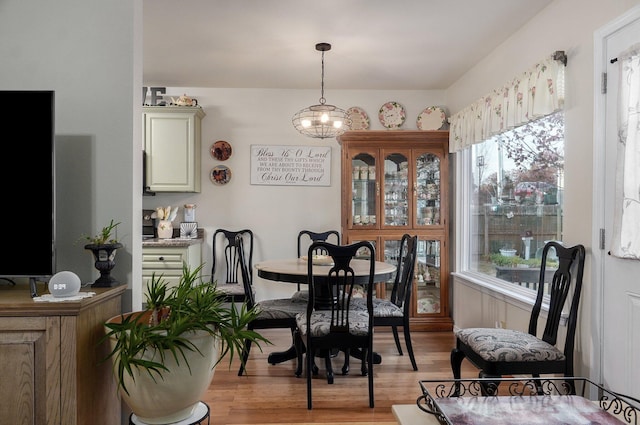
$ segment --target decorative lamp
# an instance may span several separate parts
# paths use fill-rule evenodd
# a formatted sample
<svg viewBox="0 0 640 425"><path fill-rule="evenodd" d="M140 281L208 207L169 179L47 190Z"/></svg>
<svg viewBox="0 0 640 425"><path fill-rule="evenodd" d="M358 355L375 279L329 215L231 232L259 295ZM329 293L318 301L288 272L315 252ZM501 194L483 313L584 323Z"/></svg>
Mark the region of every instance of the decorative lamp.
<svg viewBox="0 0 640 425"><path fill-rule="evenodd" d="M315 49L322 52L321 96L318 104L310 106L301 110L294 115L292 119L292 123L297 130L304 135L315 138L329 138L339 136L349 129L350 122L348 120L346 111L333 105L327 104L324 95L324 53L332 48L329 43L317 43Z"/></svg>

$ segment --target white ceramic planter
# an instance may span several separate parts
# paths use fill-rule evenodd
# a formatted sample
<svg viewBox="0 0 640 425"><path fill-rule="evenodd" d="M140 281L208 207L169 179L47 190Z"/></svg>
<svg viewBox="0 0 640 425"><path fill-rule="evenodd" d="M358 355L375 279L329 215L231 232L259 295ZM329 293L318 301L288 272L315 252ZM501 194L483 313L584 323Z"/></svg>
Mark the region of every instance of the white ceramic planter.
<svg viewBox="0 0 640 425"><path fill-rule="evenodd" d="M517 251L514 249L500 249L501 256L502 255L506 257L513 257L515 256Z"/></svg>
<svg viewBox="0 0 640 425"><path fill-rule="evenodd" d="M139 420L147 424L168 424L185 420L192 415L198 403L210 384L215 372L214 366L219 356L219 341L204 331L197 331L189 338L200 351L185 351L189 367L187 367L183 359L179 357L177 362L170 352L166 352L164 363L170 372L163 371L161 379L154 374L155 380L144 370L134 370L134 380L125 372L124 381L129 394L122 390L120 392L122 398ZM159 354L148 353L145 358L157 360ZM120 320L120 315L108 320ZM113 348L115 342L112 337L110 342Z"/></svg>
<svg viewBox="0 0 640 425"><path fill-rule="evenodd" d="M171 221L167 220L160 220L158 224L157 231L159 240L160 239L171 239L173 236L173 226Z"/></svg>

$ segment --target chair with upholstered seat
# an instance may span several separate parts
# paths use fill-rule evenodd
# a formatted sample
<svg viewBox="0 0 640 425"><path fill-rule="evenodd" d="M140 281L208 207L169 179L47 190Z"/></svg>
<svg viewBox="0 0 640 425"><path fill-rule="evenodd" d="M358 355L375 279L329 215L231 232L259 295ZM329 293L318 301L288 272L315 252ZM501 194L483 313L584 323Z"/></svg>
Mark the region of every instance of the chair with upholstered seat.
<svg viewBox="0 0 640 425"><path fill-rule="evenodd" d="M239 244L243 245L245 255L250 274L252 277L253 243L253 232L248 229L234 231L223 229L217 229L213 235L212 248L212 267L211 278L215 279L217 269L224 270L224 282L219 282L217 287L227 294L227 301L232 302L245 302L245 294L243 284L238 280L241 276L238 249ZM236 237L241 235L241 239Z"/></svg>
<svg viewBox="0 0 640 425"><path fill-rule="evenodd" d="M391 292L390 299L373 298L374 327L386 326L391 328L399 355L403 355L398 332L398 327L402 327L407 351L414 371L418 370L411 341L410 326L411 300L415 266L417 254L418 236L412 236L408 234L404 234L401 239L399 247L397 268ZM357 298L352 301L364 306L364 298Z"/></svg>
<svg viewBox="0 0 640 425"><path fill-rule="evenodd" d="M309 288L309 298L305 312L297 315L296 344L298 348L298 358L300 362L304 346L306 350L305 358L307 387L307 399L308 409L312 409L312 375L317 373L313 360L317 354L325 358L328 382L333 384L333 377L330 354L332 350L341 350L348 354L350 350L360 350L362 354L361 375L368 375L369 406L374 408L373 369L373 311L372 290L367 291L366 309L356 308L351 301L356 284L355 272L350 264L360 249L366 251L369 270L364 287L371 288L374 282L375 266L375 249L369 241L363 241L348 245L336 245L318 240L309 247L307 263ZM333 265L322 266L327 272L313 274L313 253L319 248L327 251L327 255L332 257Z"/></svg>
<svg viewBox="0 0 640 425"><path fill-rule="evenodd" d="M468 328L456 330L456 346L451 353L451 365L454 378L461 379L461 363L465 357L480 370L480 376L489 378L507 375L530 375L536 378L544 374L563 374L566 378L574 375L573 361L574 343L585 258L585 249L581 244L568 248L554 241L545 243L542 253L542 261L536 299L530 317L528 332L496 328ZM565 305L568 298L568 316L563 349L557 347L559 326ZM549 295L548 302L549 309L542 336L538 337L538 322L546 291ZM545 270L557 267L550 282L545 282Z"/></svg>
<svg viewBox="0 0 640 425"><path fill-rule="evenodd" d="M306 304L294 301L289 298L279 299L270 299L256 302L255 297L255 292L252 285L252 279L248 264L244 254L243 244L238 240L237 246L245 298L247 308L255 308L259 310L258 316L247 325L247 330L266 329L290 329L293 341L294 332L296 328L296 314L306 311ZM242 376L245 370L245 366L248 359L251 347L251 340L246 339L243 351L241 355L242 359L240 367L238 372L238 376ZM240 238L241 234L236 237Z"/></svg>

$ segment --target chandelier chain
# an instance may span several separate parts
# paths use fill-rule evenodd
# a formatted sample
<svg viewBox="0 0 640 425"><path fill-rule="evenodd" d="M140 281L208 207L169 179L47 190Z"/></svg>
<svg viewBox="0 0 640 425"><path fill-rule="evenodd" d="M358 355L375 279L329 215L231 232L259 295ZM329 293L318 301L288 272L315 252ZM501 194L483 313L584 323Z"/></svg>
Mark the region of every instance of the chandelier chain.
<svg viewBox="0 0 640 425"><path fill-rule="evenodd" d="M319 100L319 104L324 105L326 101L324 95L324 51L323 49L321 56L321 96Z"/></svg>

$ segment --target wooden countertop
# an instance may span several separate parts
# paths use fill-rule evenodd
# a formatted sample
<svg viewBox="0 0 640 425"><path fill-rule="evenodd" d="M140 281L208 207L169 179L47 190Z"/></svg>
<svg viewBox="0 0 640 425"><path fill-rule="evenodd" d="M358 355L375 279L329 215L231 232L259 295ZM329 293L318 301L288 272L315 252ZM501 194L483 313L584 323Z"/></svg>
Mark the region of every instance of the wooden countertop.
<svg viewBox="0 0 640 425"><path fill-rule="evenodd" d="M28 284L18 284L14 286L10 285L4 285L0 286L0 317L39 316L48 316L55 315L68 316L79 315L84 310L95 304L114 297L121 296L127 288L127 285L121 285L109 288L93 288L89 286L82 288L80 292L96 292L95 296L82 299L59 302L35 302L31 297L30 289ZM42 295L49 292L42 288L42 283L38 283L38 294Z"/></svg>

